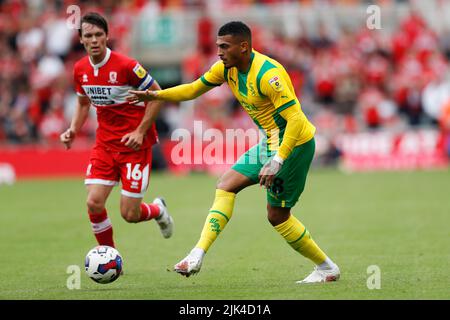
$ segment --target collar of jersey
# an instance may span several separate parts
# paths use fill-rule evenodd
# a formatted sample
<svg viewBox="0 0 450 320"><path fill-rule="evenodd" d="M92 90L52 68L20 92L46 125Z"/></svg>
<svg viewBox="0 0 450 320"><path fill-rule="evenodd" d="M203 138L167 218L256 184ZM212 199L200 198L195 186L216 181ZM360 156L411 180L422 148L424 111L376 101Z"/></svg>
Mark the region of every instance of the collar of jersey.
<svg viewBox="0 0 450 320"><path fill-rule="evenodd" d="M253 60L254 60L254 56L255 56L254 52L252 50L250 62L248 68L246 72L242 72L238 70L239 73L243 75L247 75L251 68Z"/></svg>
<svg viewBox="0 0 450 320"><path fill-rule="evenodd" d="M111 53L111 50L108 48L106 48L106 54L104 58L101 62L97 64L93 64L93 63L90 57L89 58L90 63L91 65L94 69L98 69L105 65L108 61L110 57Z"/></svg>

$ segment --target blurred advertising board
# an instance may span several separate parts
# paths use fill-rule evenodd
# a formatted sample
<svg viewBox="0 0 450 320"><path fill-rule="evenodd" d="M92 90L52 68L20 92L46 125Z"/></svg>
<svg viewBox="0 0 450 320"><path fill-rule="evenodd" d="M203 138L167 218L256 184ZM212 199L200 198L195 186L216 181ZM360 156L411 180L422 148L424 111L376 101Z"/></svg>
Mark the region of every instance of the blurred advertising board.
<svg viewBox="0 0 450 320"><path fill-rule="evenodd" d="M449 163L445 150L444 136L438 130L425 129L397 133L381 132L374 132L351 134L344 134L337 137L336 141L336 145L342 154L342 165L345 170L354 171L381 170L409 170L446 168Z"/></svg>

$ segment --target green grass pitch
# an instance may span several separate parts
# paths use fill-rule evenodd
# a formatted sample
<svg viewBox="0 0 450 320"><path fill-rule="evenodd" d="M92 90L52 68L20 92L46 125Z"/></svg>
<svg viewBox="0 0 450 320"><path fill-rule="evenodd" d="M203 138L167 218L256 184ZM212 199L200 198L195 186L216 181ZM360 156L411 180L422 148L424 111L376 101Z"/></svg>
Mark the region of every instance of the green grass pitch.
<svg viewBox="0 0 450 320"><path fill-rule="evenodd" d="M338 171L314 169L310 174L305 192L293 212L306 225L317 242L331 258L339 264L342 273L341 280L335 283L312 285L296 285L295 281L303 278L312 271L313 265L290 248L266 220L266 193L258 186L249 187L238 195L232 219L206 256L201 273L187 279L171 271L172 266L187 254L197 240L213 198L216 178L199 174L177 177L166 174L153 174L145 200L150 201L156 196L163 195L175 220L175 231L172 239L163 239L155 223L128 224L119 216L119 188L115 188L107 205L114 228L115 241L123 257L125 275L112 284L102 285L95 283L84 274L84 256L96 243L91 231L85 208L85 191L82 179L40 180L19 181L14 186L0 186L0 250L1 256L0 299L149 299L153 300L192 299L288 299L292 300L315 299L450 299L450 249L450 173L445 171L346 174ZM76 264L81 268L81 289L70 290L65 286L68 278L67 267ZM368 289L368 268L371 264L380 267L381 289Z"/></svg>

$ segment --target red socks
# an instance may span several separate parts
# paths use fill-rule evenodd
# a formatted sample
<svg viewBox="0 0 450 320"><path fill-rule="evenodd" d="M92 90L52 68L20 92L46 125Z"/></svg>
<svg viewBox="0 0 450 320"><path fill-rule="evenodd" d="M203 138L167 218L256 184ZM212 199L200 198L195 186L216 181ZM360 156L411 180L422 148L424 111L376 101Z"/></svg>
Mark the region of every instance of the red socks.
<svg viewBox="0 0 450 320"><path fill-rule="evenodd" d="M105 245L115 247L113 239L113 232L112 225L107 215L106 208L99 214L93 214L89 212L89 218L91 222L92 228L93 231L99 245Z"/></svg>
<svg viewBox="0 0 450 320"><path fill-rule="evenodd" d="M157 218L160 214L160 210L159 206L155 204L151 204L141 203L141 214L139 222L142 221L150 220L154 218Z"/></svg>
<svg viewBox="0 0 450 320"><path fill-rule="evenodd" d="M89 212L89 218L91 222L93 232L96 238L99 245L105 245L115 247L113 239L113 232L112 225L107 215L106 208L99 214L93 214ZM156 218L160 215L160 210L159 206L155 204L151 204L141 203L141 213L139 222L144 221L150 220Z"/></svg>

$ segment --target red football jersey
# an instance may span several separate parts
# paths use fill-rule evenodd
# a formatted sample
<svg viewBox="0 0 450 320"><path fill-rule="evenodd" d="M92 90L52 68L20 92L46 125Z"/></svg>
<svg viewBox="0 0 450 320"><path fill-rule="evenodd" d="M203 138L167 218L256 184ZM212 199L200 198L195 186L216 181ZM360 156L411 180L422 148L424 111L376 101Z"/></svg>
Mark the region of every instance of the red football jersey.
<svg viewBox="0 0 450 320"><path fill-rule="evenodd" d="M135 105L130 104L124 99L128 94L128 90L146 90L151 86L154 80L148 72L135 60L108 49L103 61L94 65L88 56L81 59L74 65L74 75L75 89L78 95L83 96L88 96L92 105L96 108L97 114L98 126L96 134L96 144L104 146L108 151L129 152L133 150L119 141L124 135L133 131L138 127L142 120L145 112L145 103L142 102ZM155 124L152 124L145 137L141 149L150 148L157 140L157 135Z"/></svg>

